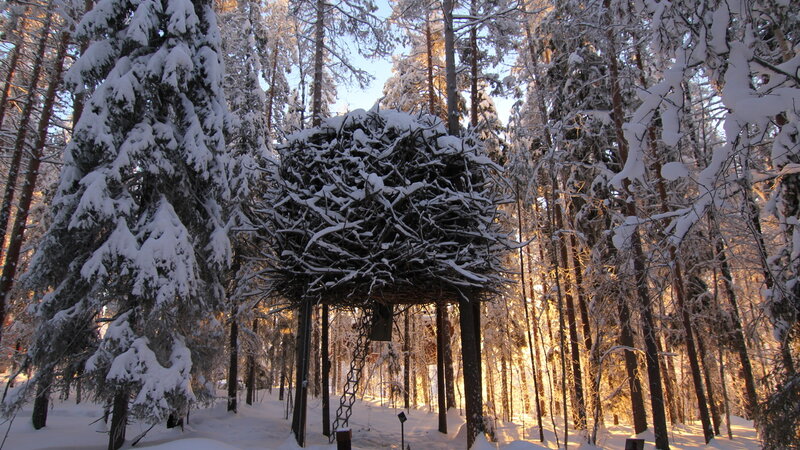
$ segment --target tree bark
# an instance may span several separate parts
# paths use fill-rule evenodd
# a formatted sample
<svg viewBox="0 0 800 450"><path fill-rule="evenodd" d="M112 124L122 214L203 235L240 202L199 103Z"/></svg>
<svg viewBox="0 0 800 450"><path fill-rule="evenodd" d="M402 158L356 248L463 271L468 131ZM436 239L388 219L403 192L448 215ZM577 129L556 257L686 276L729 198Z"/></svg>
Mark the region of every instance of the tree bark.
<svg viewBox="0 0 800 450"><path fill-rule="evenodd" d="M724 363L722 347L718 345L718 351L719 369L721 384L722 393L724 402L724 410L726 422L727 434L729 439L732 440L733 438L731 426L730 413L730 406L729 397L727 392L725 370L725 363Z"/></svg>
<svg viewBox="0 0 800 450"><path fill-rule="evenodd" d="M115 395L113 402L112 418L111 425L109 432L109 437L108 450L117 450L122 447L125 441L126 428L127 424L128 406L128 393L127 389L119 387Z"/></svg>
<svg viewBox="0 0 800 450"><path fill-rule="evenodd" d="M501 371L501 398L503 413L503 420L507 422L511 422L511 403L509 398L508 379L508 366L507 357L504 345L500 347Z"/></svg>
<svg viewBox="0 0 800 450"><path fill-rule="evenodd" d="M325 0L317 0L316 7L315 35L314 40L315 44L313 89L312 100L312 126L317 127L321 124L323 72L325 44L324 45L325 33Z"/></svg>
<svg viewBox="0 0 800 450"><path fill-rule="evenodd" d="M410 342L409 311L407 308L404 314L404 326L403 349L402 347L403 355L403 396L404 408L408 411L410 407L410 355L411 349Z"/></svg>
<svg viewBox="0 0 800 450"><path fill-rule="evenodd" d="M706 391L708 395L708 402L710 410L714 435L719 436L720 434L720 422L721 418L717 406L713 389L713 384L711 376L711 371L709 367L710 362L707 354L704 341L702 337L698 335L697 340L698 345L699 357L702 367Z"/></svg>
<svg viewBox="0 0 800 450"><path fill-rule="evenodd" d="M479 114L478 107L479 103L478 82L479 74L478 67L479 63L477 31L477 24L470 27L469 37L470 49L470 93L471 97L470 108L470 124L473 129L477 128L479 120ZM470 7L470 14L474 17L478 17L478 0L471 0Z"/></svg>
<svg viewBox="0 0 800 450"><path fill-rule="evenodd" d="M255 402L256 382L256 368L255 349L252 349L247 356L247 360L246 401L247 405L251 405ZM258 320L257 318L252 321L252 330L255 335L258 330ZM270 360L270 364L274 366L274 361Z"/></svg>
<svg viewBox="0 0 800 450"><path fill-rule="evenodd" d="M76 125L82 115L85 106L85 102L87 94L84 91L79 93L75 94L73 104L72 127L72 132L74 133ZM84 39L81 40L79 47L80 53L82 56L89 47L89 39ZM84 0L84 14L88 13L93 7L93 0Z"/></svg>
<svg viewBox="0 0 800 450"><path fill-rule="evenodd" d="M21 26L20 25L21 30L13 30L17 34L13 49L11 51L8 61L8 69L6 73L2 95L0 97L0 129L2 129L6 112L8 99L10 95L23 43L23 36L25 29L25 18L31 9L27 8L20 18Z"/></svg>
<svg viewBox="0 0 800 450"><path fill-rule="evenodd" d="M46 8L46 15L32 63L32 70L27 88L27 94L17 129L13 150L7 173L7 181L0 209L0 239L5 239L11 216L11 210L16 190L17 182L30 126L31 117L37 102L39 80L43 69L48 40L52 26L53 0L50 0ZM2 299L0 306L0 329L5 317L5 302L6 292L2 291L0 295Z"/></svg>
<svg viewBox="0 0 800 450"><path fill-rule="evenodd" d="M238 322L236 316L236 307L231 311L231 319L229 339L230 354L228 375L227 380L227 410L237 412L238 364Z"/></svg>
<svg viewBox="0 0 800 450"><path fill-rule="evenodd" d="M287 377L287 370L288 361L287 348L289 344L288 340L285 335L281 332L281 360L280 379L279 396L279 400L282 401L284 400L284 396L285 388Z"/></svg>
<svg viewBox="0 0 800 450"><path fill-rule="evenodd" d="M311 350L312 306L310 300L303 300L298 313L298 329L296 353L296 386L294 408L291 428L295 436L298 446L303 447L305 443L305 436L307 405L309 363L310 362Z"/></svg>
<svg viewBox="0 0 800 450"><path fill-rule="evenodd" d="M575 428L581 430L586 428L586 411L582 377L582 373L579 344L577 332L577 322L573 297L572 292L574 289L565 290L564 297L566 304L566 311L568 323L568 328L571 358L571 367L573 376L572 380L575 403L573 407L574 424ZM560 264L566 274L568 267L568 257L567 238L564 234L564 230L561 205L557 199L554 205L554 212L556 224L556 229L559 230L560 235L558 239L560 251Z"/></svg>
<svg viewBox="0 0 800 450"><path fill-rule="evenodd" d="M711 220L715 230L716 239L715 246L716 254L720 267L725 295L731 308L734 330L732 343L738 355L742 370L745 386L745 411L748 418L752 418L757 411L758 403L758 396L755 381L743 331L742 322L736 294L733 288L733 277L728 263L726 251L716 219L712 214Z"/></svg>
<svg viewBox="0 0 800 450"><path fill-rule="evenodd" d="M557 203L555 196L556 185L555 174L553 171L553 178L551 186L550 197L548 200L547 208L548 226L550 244L550 262L552 269L553 278L555 283L558 314L558 334L560 359L561 378L560 382L564 424L564 445L567 449L569 439L568 414L567 391L566 385L567 381L566 349L565 332L567 326L564 320L564 313L565 309L559 258L559 253L556 242L559 238L555 234L556 228L554 214L557 214L558 210L552 206ZM553 340L551 335L551 343Z"/></svg>
<svg viewBox="0 0 800 450"><path fill-rule="evenodd" d="M636 354L631 349L635 348L633 332L630 324L631 316L627 302L625 298L620 297L618 301L618 310L621 327L619 341L621 345L625 347L624 356L631 399L631 406L634 424L634 434L639 434L643 432L647 429L647 424L644 399L642 387L638 375L638 363Z"/></svg>
<svg viewBox="0 0 800 450"><path fill-rule="evenodd" d="M35 429L40 429L46 426L49 402L50 388L52 380L52 375L48 374L43 375L38 384L32 414L32 424Z"/></svg>
<svg viewBox="0 0 800 450"><path fill-rule="evenodd" d="M706 443L710 442L714 435L705 392L704 392L702 376L692 322L686 301L685 283L682 271L682 265L674 245L670 244L668 248L670 257L673 292L677 301L679 312L685 335L687 351L695 393ZM661 164L657 159L654 165L657 188L661 202L661 208L664 213L668 212L666 188L661 172Z"/></svg>
<svg viewBox="0 0 800 450"><path fill-rule="evenodd" d="M474 316L475 310L474 305L478 300L471 301L461 298L459 302L461 335L465 406L467 429L467 448L471 448L478 434L484 432L482 404L482 395L481 370L479 365L477 331L475 327L476 322Z"/></svg>
<svg viewBox="0 0 800 450"><path fill-rule="evenodd" d="M277 69L278 57L278 39L273 46L273 56L272 65L270 73L270 85L267 102L266 121L267 132L270 136L272 133L273 111L274 107L275 87L275 81L278 68Z"/></svg>
<svg viewBox="0 0 800 450"><path fill-rule="evenodd" d="M426 13L425 31L426 35L426 50L427 76L428 90L429 112L432 115L437 115L436 107L437 103L437 97L435 89L433 71L433 39L430 24L430 14Z"/></svg>
<svg viewBox="0 0 800 450"><path fill-rule="evenodd" d="M458 116L457 93L456 67L455 62L455 37L453 19L454 0L443 0L444 31L445 49L445 59L447 102L447 119L448 133L454 136L460 135Z"/></svg>
<svg viewBox="0 0 800 450"><path fill-rule="evenodd" d="M5 317L7 303L18 267L18 263L25 237L24 233L44 150L47 139L48 130L58 87L60 84L64 61L69 40L69 32L62 32L54 62L53 72L50 78L37 131L37 137L29 159L15 218L12 228L2 275L0 279L0 340L2 336L2 327Z"/></svg>
<svg viewBox="0 0 800 450"><path fill-rule="evenodd" d="M446 416L447 410L445 388L446 380L444 367L445 363L444 351L447 344L445 338L446 335L444 313L445 305L437 303L435 307L436 311L436 338L437 360L437 384L438 424L438 428L439 432L446 434L448 431Z"/></svg>
<svg viewBox="0 0 800 450"><path fill-rule="evenodd" d="M651 300L647 283L647 271L638 226L631 235L631 244L634 274L637 287L636 291L641 310L642 320L642 332L645 343L646 360L653 418L655 441L656 449L667 450L669 446L661 378L661 371L659 366L656 330L652 310ZM612 116L618 145L619 161L624 162L628 156L628 149L623 130L623 118L622 95L619 83L619 71L615 43L614 30L610 25L607 32L609 48L609 67L611 86L612 108ZM628 216L637 216L634 196L630 188L630 181L626 179L623 183L623 195L627 195L624 213ZM604 6L609 16L609 26L611 22L610 13L610 0L604 0Z"/></svg>
<svg viewBox="0 0 800 450"><path fill-rule="evenodd" d="M444 335L443 337L444 349L444 365L445 383L446 405L446 409L456 408L455 382L453 355L451 341L451 323L449 319L448 307L445 303L442 307L443 326L442 327Z"/></svg>
<svg viewBox="0 0 800 450"><path fill-rule="evenodd" d="M330 403L330 392L329 383L331 366L329 354L329 312L328 305L322 305L322 312L321 316L322 324L321 349L322 403L322 421L323 435L327 436L331 436Z"/></svg>

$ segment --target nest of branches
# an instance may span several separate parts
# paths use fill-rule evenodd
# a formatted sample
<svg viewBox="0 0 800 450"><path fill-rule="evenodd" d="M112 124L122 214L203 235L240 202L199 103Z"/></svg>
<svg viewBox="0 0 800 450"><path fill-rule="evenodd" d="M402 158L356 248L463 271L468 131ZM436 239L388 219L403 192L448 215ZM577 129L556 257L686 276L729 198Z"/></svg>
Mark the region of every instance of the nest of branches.
<svg viewBox="0 0 800 450"><path fill-rule="evenodd" d="M514 245L500 223L498 206L508 201L500 192L502 169L485 156L479 141L471 135L459 138L448 135L440 120L431 116L413 116L395 111L358 111L326 121L319 127L292 134L278 150L280 158L269 189L252 216L262 236L270 241L268 278L273 292L296 302L309 300L344 306L360 306L375 302L389 304L407 303L452 302L464 297L471 301L485 300L507 282L501 257Z"/></svg>

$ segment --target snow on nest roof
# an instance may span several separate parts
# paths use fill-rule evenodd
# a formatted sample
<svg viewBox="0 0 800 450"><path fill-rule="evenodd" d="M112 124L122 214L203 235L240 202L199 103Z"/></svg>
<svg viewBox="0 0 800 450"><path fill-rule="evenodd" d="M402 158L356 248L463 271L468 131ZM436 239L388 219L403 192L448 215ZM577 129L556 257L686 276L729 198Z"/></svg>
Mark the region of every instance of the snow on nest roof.
<svg viewBox="0 0 800 450"><path fill-rule="evenodd" d="M319 127L295 133L278 150L282 159L270 188L262 200L254 218L271 244L269 276L276 291L296 302L309 297L330 303L361 304L368 300L389 303L413 303L440 300L456 301L459 295L477 299L505 284L502 254L514 245L500 225L498 205L507 201L498 189L503 182L501 168L487 158L476 136L450 137L439 119L429 115L415 116L393 110L369 111L358 110L326 121Z"/></svg>

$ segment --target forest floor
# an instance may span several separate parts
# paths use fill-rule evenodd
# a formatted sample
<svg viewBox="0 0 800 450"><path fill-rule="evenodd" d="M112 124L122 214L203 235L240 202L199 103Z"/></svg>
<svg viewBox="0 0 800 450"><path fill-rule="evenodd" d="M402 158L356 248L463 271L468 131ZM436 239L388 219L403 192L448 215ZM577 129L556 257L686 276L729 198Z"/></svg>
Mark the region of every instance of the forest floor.
<svg viewBox="0 0 800 450"><path fill-rule="evenodd" d="M192 411L185 429L166 429L161 423L149 431L134 448L166 450L207 450L262 449L291 450L298 448L290 434L290 420L285 419L285 402L278 401L276 389L272 394L261 390L257 403L250 407L241 400L238 414L227 413L224 397L211 407ZM45 429L34 430L30 421L31 406L24 407L11 422L5 420L0 427L0 436L6 435L1 449L17 450L38 449L85 450L107 448L106 427L102 420L102 406L91 402L75 404L74 400L53 400ZM400 424L397 414L403 410L373 401L358 401L354 407L351 422L354 449L400 448L401 436ZM466 448L465 421L455 409L448 416L449 435L437 432L437 414L424 408L406 411L408 419L405 425L405 444L413 450ZM673 428L670 434L671 448L742 449L756 449L760 446L751 422L734 416L732 427L734 440L729 440L723 424L722 435L704 446L700 427L698 423ZM548 417L544 443L538 442L538 430L529 422L522 424L498 423L496 427L497 444L479 441L474 448L499 448L512 450L558 448ZM628 426L608 426L598 434L598 447L589 446L582 435L570 429L569 448L584 448L623 449L631 431ZM311 449L335 449L321 433L321 410L317 400L309 397L307 445ZM128 426L126 448L131 448L131 441L147 430L149 426L134 422ZM637 437L646 439L645 448L653 448L653 432L647 431ZM339 399L331 397L333 415ZM563 429L559 428L559 442L563 448Z"/></svg>

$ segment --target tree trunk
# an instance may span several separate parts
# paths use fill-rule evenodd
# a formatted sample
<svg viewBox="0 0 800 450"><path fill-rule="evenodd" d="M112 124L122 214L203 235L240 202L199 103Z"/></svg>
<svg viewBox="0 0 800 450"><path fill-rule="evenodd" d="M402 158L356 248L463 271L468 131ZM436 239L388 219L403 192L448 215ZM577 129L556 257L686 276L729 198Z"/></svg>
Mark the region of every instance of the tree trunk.
<svg viewBox="0 0 800 450"><path fill-rule="evenodd" d="M17 34L13 49L10 54L8 62L8 67L4 82L4 86L2 94L0 97L0 131L4 122L8 99L10 95L23 43L23 35L25 31L25 18L31 9L27 8L20 18L21 25L19 26L20 30L14 30L10 31Z"/></svg>
<svg viewBox="0 0 800 450"><path fill-rule="evenodd" d="M455 383L453 364L452 342L451 339L451 323L449 319L448 306L444 303L442 310L444 349L444 365L445 383L446 405L446 409L456 408Z"/></svg>
<svg viewBox="0 0 800 450"><path fill-rule="evenodd" d="M670 244L669 249L672 277L672 288L677 301L685 336L687 350L695 393L706 443L710 442L714 435L703 385L702 376L692 322L688 308L686 304L685 283L682 273L682 265L674 245ZM654 164L657 188L661 202L662 212L668 212L667 197L664 180L661 174L661 164L657 159Z"/></svg>
<svg viewBox="0 0 800 450"><path fill-rule="evenodd" d="M331 367L329 353L329 310L328 305L322 305L322 316L321 357L322 381L321 385L322 389L322 423L323 433L326 437L331 435L330 404L329 383Z"/></svg>
<svg viewBox="0 0 800 450"><path fill-rule="evenodd" d="M537 424L539 431L539 436L540 442L544 442L544 438L542 418L542 411L540 399L540 387L539 389L540 378L538 370L539 364L539 359L538 348L532 338L531 327L531 320L526 290L527 289L523 250L520 246L519 251L521 292L521 301L524 309L526 330L530 356L532 373L534 382L536 409ZM516 194L516 201L519 233L521 242L525 242L523 235L524 227L519 189L517 185Z"/></svg>
<svg viewBox="0 0 800 450"><path fill-rule="evenodd" d="M117 450L122 447L125 441L126 428L127 424L128 406L128 391L124 388L118 388L114 397L113 406L111 426L109 433L109 437L108 450Z"/></svg>
<svg viewBox="0 0 800 450"><path fill-rule="evenodd" d="M435 307L436 311L436 338L437 360L437 379L438 429L440 433L448 433L446 416L447 410L445 388L445 372L444 368L445 364L444 350L447 345L445 338L446 335L444 313L445 305L437 303Z"/></svg>
<svg viewBox="0 0 800 450"><path fill-rule="evenodd" d="M37 102L39 80L43 69L48 40L52 26L53 0L49 0L46 10L46 18L42 26L37 48L32 63L32 70L27 90L27 94L17 129L11 160L8 167L7 176L7 181L0 209L0 239L5 239L11 216L11 210L16 190L17 182L30 126L30 120ZM3 301L0 305L0 326L4 323L6 290L0 293ZM58 58L55 63L58 65Z"/></svg>
<svg viewBox="0 0 800 450"><path fill-rule="evenodd" d="M455 56L455 38L453 18L454 0L443 0L444 31L445 49L445 58L447 101L447 119L448 133L454 136L459 136L458 106L457 103L457 86Z"/></svg>
<svg viewBox="0 0 800 450"><path fill-rule="evenodd" d="M540 443L544 441L544 431L542 418L544 413L542 404L543 390L543 381L540 370L541 361L538 344L538 322L535 310L529 314L527 300L524 300L524 306L528 343L531 356L532 373L535 393L534 398L536 405L536 417Z"/></svg>
<svg viewBox="0 0 800 450"><path fill-rule="evenodd" d="M404 314L404 326L403 349L403 396L404 408L408 411L410 407L410 354L411 350L410 341L409 310L407 309Z"/></svg>
<svg viewBox="0 0 800 450"><path fill-rule="evenodd" d="M317 308L312 308L312 333L311 340L312 338L311 348L313 354L310 361L310 372L313 376L312 391L314 397L319 399L321 392L321 377L322 373L321 362L322 358L321 349L321 329L320 324L317 319L320 314Z"/></svg>
<svg viewBox="0 0 800 450"><path fill-rule="evenodd" d="M635 348L633 332L631 325L631 316L626 299L621 295L617 302L620 322L620 334L619 339L620 345L626 347L624 354L625 363L631 399L631 407L634 425L634 434L639 434L643 432L647 429L647 425L645 407L642 388L638 374L638 363L636 354L631 349Z"/></svg>
<svg viewBox="0 0 800 450"><path fill-rule="evenodd" d="M280 402L284 400L285 387L287 378L287 370L288 361L287 348L289 344L287 337L281 332L281 358L280 379L279 398Z"/></svg>
<svg viewBox="0 0 800 450"><path fill-rule="evenodd" d="M298 446L303 447L305 443L305 436L307 405L309 363L310 362L311 350L312 306L310 300L303 300L298 313L298 330L296 352L296 389L293 415L291 428L295 436Z"/></svg>
<svg viewBox="0 0 800 450"><path fill-rule="evenodd" d="M503 420L506 422L511 422L511 403L509 398L508 379L508 366L505 346L500 346L501 372L501 398L503 413Z"/></svg>
<svg viewBox="0 0 800 450"><path fill-rule="evenodd" d="M697 340L699 353L699 357L702 367L705 386L708 396L708 402L710 409L714 435L719 436L720 434L720 424L721 418L717 406L713 389L713 382L711 376L711 371L709 367L710 361L707 354L703 337L698 335Z"/></svg>
<svg viewBox="0 0 800 450"><path fill-rule="evenodd" d="M593 399L594 409L599 411L599 417L602 421L602 407L598 392L596 392L595 381L597 377L598 363L592 355L596 354L593 342L587 302L583 282L583 265L580 258L578 242L576 236L577 231L569 233L569 253L572 261L573 275L578 309L581 319L584 347L588 355L586 368L588 391L588 397ZM574 208L568 208L574 217Z"/></svg>
<svg viewBox="0 0 800 450"><path fill-rule="evenodd" d="M666 401L667 408L670 415L671 423L685 423L685 418L683 409L680 404L678 390L675 386L675 381L674 379L676 371L672 356L673 352L665 340L663 345L660 339L656 342L659 354L665 355L659 359L663 377Z"/></svg>
<svg viewBox="0 0 800 450"><path fill-rule="evenodd" d="M251 405L255 402L256 382L256 368L255 349L252 349L247 356L247 360L246 401L247 405ZM257 318L252 321L252 328L253 334L256 334L258 330L258 320ZM274 366L274 360L270 358L270 364Z"/></svg>
<svg viewBox="0 0 800 450"><path fill-rule="evenodd" d="M268 135L272 134L273 111L274 107L275 87L275 81L278 68L277 69L278 57L278 40L276 40L273 49L273 59L270 74L270 85L267 102L266 120L266 124Z"/></svg>
<svg viewBox="0 0 800 450"><path fill-rule="evenodd" d="M577 322L572 292L573 289L565 290L566 313L567 315L570 348L571 354L571 367L573 376L572 380L575 403L573 407L574 425L576 429L582 430L586 428L586 411L582 377L582 372L578 337L577 332ZM559 266L563 267L565 274L568 268L568 259L567 238L562 232L558 239L560 250L560 262ZM554 212L557 230L563 230L562 207L557 199L554 203Z"/></svg>
<svg viewBox="0 0 800 450"><path fill-rule="evenodd" d="M426 62L428 90L429 112L432 115L437 115L436 106L437 104L436 100L437 98L434 84L433 67L433 39L430 24L430 14L426 13L425 31L426 35Z"/></svg>
<svg viewBox="0 0 800 450"><path fill-rule="evenodd" d="M554 214L558 213L559 209L552 206L556 204L555 193L556 188L555 175L553 171L553 178L551 186L550 197L547 206L548 230L549 234L548 238L551 244L550 249L550 262L556 289L556 293L558 314L558 321L559 349L561 376L560 384L561 390L561 405L563 409L564 429L564 447L568 447L569 434L568 419L567 388L566 387L567 377L565 332L567 326L564 320L564 312L565 310L559 258L559 252L556 247L556 241L560 240L553 234L556 229Z"/></svg>
<svg viewBox="0 0 800 450"><path fill-rule="evenodd" d="M324 41L325 37L325 0L317 0L316 5L316 20L314 24L315 29L314 46L315 50L314 59L314 72L312 102L312 126L317 127L321 124L322 98L323 70L325 45Z"/></svg>
<svg viewBox="0 0 800 450"><path fill-rule="evenodd" d="M474 315L476 300L471 301L461 298L459 302L463 369L465 406L467 429L467 448L471 448L478 434L484 432L482 405L482 393L481 370L479 365L477 331L474 327L476 323Z"/></svg>
<svg viewBox="0 0 800 450"><path fill-rule="evenodd" d="M237 412L238 364L238 322L236 316L236 307L231 311L231 319L229 340L230 354L229 367L227 381L227 410Z"/></svg>
<svg viewBox="0 0 800 450"><path fill-rule="evenodd" d="M724 403L724 409L726 424L728 438L733 441L730 416L730 406L729 397L727 392L725 370L725 365L723 355L722 347L718 345L718 352L719 368L722 392Z"/></svg>
<svg viewBox="0 0 800 450"><path fill-rule="evenodd" d="M271 335L268 343L269 347L267 351L266 360L269 364L267 369L264 371L265 381L269 394L272 394L272 390L275 383L277 370L276 357L276 353L280 346L281 341L279 336ZM274 314L272 322L272 330L278 330L278 316ZM248 365L249 363L249 357L251 356L255 359L256 353L260 353L261 349L257 351L254 347L248 354ZM253 388L255 397L255 373L254 371ZM253 331L254 336L257 340L257 327ZM257 318L252 323L257 326Z"/></svg>
<svg viewBox="0 0 800 450"><path fill-rule="evenodd" d="M15 218L10 235L6 258L0 282L0 338L2 338L2 324L4 323L6 306L17 271L20 254L25 237L24 233L42 158L47 139L48 130L56 97L57 89L60 84L64 61L69 40L69 33L63 31L54 60L54 67L45 96L41 117L38 126L36 140L29 159Z"/></svg>
<svg viewBox="0 0 800 450"><path fill-rule="evenodd" d="M720 266L725 295L731 308L731 316L734 328L732 343L738 355L742 370L745 386L745 411L747 418L752 418L758 405L758 396L754 377L744 335L736 294L733 288L732 274L728 262L727 255L718 225L712 211L711 221L715 229L713 233L717 236L715 244L716 255Z"/></svg>
<svg viewBox="0 0 800 450"><path fill-rule="evenodd" d="M40 429L46 426L49 402L50 388L52 381L52 375L48 374L42 376L37 385L36 397L34 402L32 414L32 424L35 429Z"/></svg>
<svg viewBox="0 0 800 450"><path fill-rule="evenodd" d="M649 291L647 284L647 271L638 226L631 235L631 244L634 274L637 288L637 297L640 304L642 319L642 332L644 340L654 428L655 441L656 449L667 450L669 446L661 378L661 371L659 365L656 331ZM604 0L604 6L609 16L609 26L607 33L609 47L609 67L611 86L612 108L612 115L619 152L619 161L623 162L627 160L628 154L628 149L623 130L623 119L622 94L619 84L619 72L615 42L614 29L610 25L611 21L610 12L610 0ZM630 181L626 179L623 183L623 195L627 195L624 214L628 216L637 216L634 196L630 188Z"/></svg>
<svg viewBox="0 0 800 450"><path fill-rule="evenodd" d="M477 25L471 25L469 34L470 56L470 93L471 97L470 106L470 124L473 129L477 128L479 120L478 108L479 104L478 83L479 74L478 69L479 60L478 50ZM474 17L478 17L478 0L471 0L470 7L470 14Z"/></svg>
<svg viewBox="0 0 800 450"><path fill-rule="evenodd" d="M72 132L74 133L76 125L82 115L85 106L85 102L87 94L84 92L75 94L73 104L72 127ZM84 39L81 39L81 41L79 46L80 54L83 55L89 47L89 39ZM93 7L93 0L84 0L84 14L88 13Z"/></svg>

